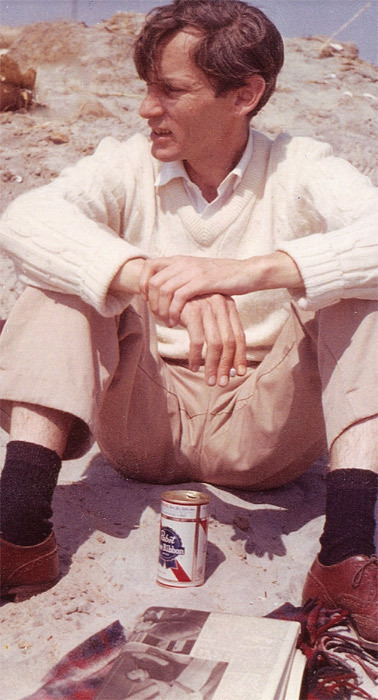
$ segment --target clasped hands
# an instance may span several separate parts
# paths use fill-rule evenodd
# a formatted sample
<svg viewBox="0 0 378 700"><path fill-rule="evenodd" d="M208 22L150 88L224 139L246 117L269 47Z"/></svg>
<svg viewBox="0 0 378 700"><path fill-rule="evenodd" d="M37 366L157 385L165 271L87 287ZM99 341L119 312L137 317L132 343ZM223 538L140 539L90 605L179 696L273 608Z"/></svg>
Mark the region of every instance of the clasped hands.
<svg viewBox="0 0 378 700"><path fill-rule="evenodd" d="M240 295L264 289L286 288L304 294L305 290L303 279L295 261L286 252L276 251L269 254L257 256L242 260L232 259L221 259L181 256L151 259L137 258L126 261L116 274L110 287L114 294L128 295L138 293L147 301L152 312L171 328L179 323L187 329L190 341L189 366L195 372L202 362L202 351L205 344L205 380L210 385L227 386L232 367L242 377L247 369L245 334L232 295Z"/></svg>
<svg viewBox="0 0 378 700"><path fill-rule="evenodd" d="M204 363L205 379L208 385L226 386L229 382L230 372L233 367L239 376L245 375L247 366L245 335L236 306L230 294L242 294L248 291L248 278L245 261L213 259L183 256L145 260L140 276L140 292L156 316L171 327L179 323L187 329L190 341L189 356L189 366L192 371L197 371L202 363L202 349L206 346Z"/></svg>

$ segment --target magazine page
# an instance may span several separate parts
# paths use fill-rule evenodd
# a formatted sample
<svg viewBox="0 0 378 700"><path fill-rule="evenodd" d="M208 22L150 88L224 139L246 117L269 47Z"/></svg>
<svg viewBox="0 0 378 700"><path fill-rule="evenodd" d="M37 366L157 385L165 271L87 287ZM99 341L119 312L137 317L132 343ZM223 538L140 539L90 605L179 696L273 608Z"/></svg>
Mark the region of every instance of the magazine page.
<svg viewBox="0 0 378 700"><path fill-rule="evenodd" d="M211 700L227 668L227 663L203 659L197 659L185 654L175 653L145 644L136 642L130 642L125 645L124 650L115 663L96 696L96 700L124 700L129 697L135 700Z"/></svg>
<svg viewBox="0 0 378 700"><path fill-rule="evenodd" d="M306 662L306 657L298 648L295 652L286 689L284 700L291 700L296 699L300 700L300 695Z"/></svg>
<svg viewBox="0 0 378 700"><path fill-rule="evenodd" d="M190 654L197 639L206 621L212 613L207 611L195 610L180 608L174 608L155 606L147 609L138 620L130 636L129 641L136 641L166 649L173 652L186 654Z"/></svg>
<svg viewBox="0 0 378 700"><path fill-rule="evenodd" d="M171 653L170 664L175 667L177 657L181 658L181 663L186 664L185 675L192 678L197 672L199 681L208 685L195 687L192 679L185 687L185 692L200 693L197 697L213 698L217 700L271 700L284 700L290 676L296 643L300 628L299 624L295 622L192 610L156 606L147 609L137 622L128 644L135 643ZM179 684L183 682L180 670L180 681L176 680L165 697L181 699ZM200 666L199 661L222 662L223 666L217 667L216 684L214 680L214 667ZM159 680L172 683L172 679L163 675ZM211 683L203 678L203 674L210 674ZM137 697L133 688L134 695L122 695L118 697ZM160 697L154 694L145 697ZM113 700L113 695L105 699ZM156 688L155 693L161 692Z"/></svg>
<svg viewBox="0 0 378 700"><path fill-rule="evenodd" d="M228 662L227 670L214 696L214 700L271 700L278 700L285 695L296 643L300 629L299 623L279 620L215 613L211 613L205 623L191 652L196 658L217 659Z"/></svg>

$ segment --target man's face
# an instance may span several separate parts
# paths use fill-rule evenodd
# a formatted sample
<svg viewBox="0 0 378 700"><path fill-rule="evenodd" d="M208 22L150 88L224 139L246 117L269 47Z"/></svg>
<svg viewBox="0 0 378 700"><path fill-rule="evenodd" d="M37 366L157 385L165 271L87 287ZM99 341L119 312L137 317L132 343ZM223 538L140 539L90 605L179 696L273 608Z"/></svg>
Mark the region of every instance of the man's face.
<svg viewBox="0 0 378 700"><path fill-rule="evenodd" d="M156 82L147 83L147 94L140 107L140 115L147 120L151 129L152 153L155 158L165 162L184 160L195 169L212 168L224 155L224 149L230 138L241 126L240 119L236 119L233 109L234 95L232 91L219 97L215 96L214 91L206 76L193 62L190 53L198 40L194 35L181 31L172 38L163 49L159 69L159 75Z"/></svg>

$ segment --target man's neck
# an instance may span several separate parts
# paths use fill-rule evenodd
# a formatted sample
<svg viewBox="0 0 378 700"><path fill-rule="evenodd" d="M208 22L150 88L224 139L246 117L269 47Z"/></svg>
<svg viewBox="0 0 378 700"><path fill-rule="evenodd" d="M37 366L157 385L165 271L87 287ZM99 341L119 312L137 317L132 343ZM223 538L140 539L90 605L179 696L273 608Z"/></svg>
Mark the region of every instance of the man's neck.
<svg viewBox="0 0 378 700"><path fill-rule="evenodd" d="M249 131L239 140L239 144L232 149L227 149L227 153L222 154L222 158L216 160L210 159L206 166L202 163L194 165L184 160L184 165L189 177L200 189L204 198L209 202L213 201L217 196L219 186L227 176L239 162L243 154L247 144L249 135Z"/></svg>

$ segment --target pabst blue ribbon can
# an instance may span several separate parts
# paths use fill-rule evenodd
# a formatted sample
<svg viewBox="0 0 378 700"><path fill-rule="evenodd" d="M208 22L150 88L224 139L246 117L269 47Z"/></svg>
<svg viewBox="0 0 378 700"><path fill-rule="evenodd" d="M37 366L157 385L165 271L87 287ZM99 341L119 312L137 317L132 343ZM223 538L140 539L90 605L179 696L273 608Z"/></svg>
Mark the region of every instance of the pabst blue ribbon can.
<svg viewBox="0 0 378 700"><path fill-rule="evenodd" d="M204 493L188 490L173 490L162 493L160 528L159 559L157 581L160 585L179 587L199 586L205 582L205 572L210 496Z"/></svg>

